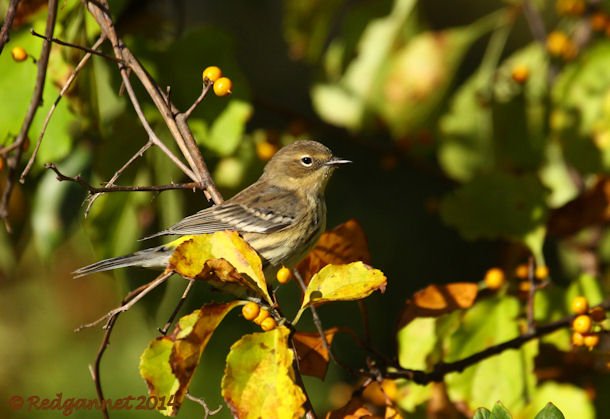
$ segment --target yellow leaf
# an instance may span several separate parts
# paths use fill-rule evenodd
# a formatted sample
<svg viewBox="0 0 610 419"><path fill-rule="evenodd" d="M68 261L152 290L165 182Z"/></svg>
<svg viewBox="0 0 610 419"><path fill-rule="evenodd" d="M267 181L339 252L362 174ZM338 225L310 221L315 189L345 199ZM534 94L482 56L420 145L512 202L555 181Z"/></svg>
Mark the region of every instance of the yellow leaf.
<svg viewBox="0 0 610 419"><path fill-rule="evenodd" d="M288 346L288 340L290 332L286 327L282 326L268 332L246 335L233 345L227 358L225 373L222 382L222 395L232 411L234 416L240 418L301 418L305 412L303 405L306 399L302 390L294 381L293 361L294 357L293 352Z"/></svg>

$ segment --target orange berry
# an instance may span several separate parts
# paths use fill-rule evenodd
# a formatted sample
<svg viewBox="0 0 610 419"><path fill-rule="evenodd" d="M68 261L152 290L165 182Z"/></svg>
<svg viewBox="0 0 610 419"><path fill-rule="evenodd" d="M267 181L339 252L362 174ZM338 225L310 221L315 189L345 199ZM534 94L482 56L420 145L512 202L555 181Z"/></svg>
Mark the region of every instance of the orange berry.
<svg viewBox="0 0 610 419"><path fill-rule="evenodd" d="M592 328L592 322L591 317L585 314L581 314L574 318L572 322L572 327L573 331L578 332L582 334L585 334L590 332Z"/></svg>
<svg viewBox="0 0 610 419"><path fill-rule="evenodd" d="M535 272L535 278L539 280L544 280L548 278L549 276L549 270L547 266L537 266Z"/></svg>
<svg viewBox="0 0 610 419"><path fill-rule="evenodd" d="M260 309L259 305L253 302L249 302L243 306L242 309L242 314L245 319L251 321L255 319L259 314L260 313Z"/></svg>
<svg viewBox="0 0 610 419"><path fill-rule="evenodd" d="M518 288L520 292L527 293L529 292L531 288L531 283L528 281L527 280L519 282Z"/></svg>
<svg viewBox="0 0 610 419"><path fill-rule="evenodd" d="M571 49L572 43L566 34L562 32L558 31L552 31L547 37L546 44L547 50L551 55L556 56L563 56L567 51Z"/></svg>
<svg viewBox="0 0 610 419"><path fill-rule="evenodd" d="M26 60L28 56L28 55L25 49L21 47L17 46L18 47L14 47L11 51L11 55L14 61L18 62L22 62Z"/></svg>
<svg viewBox="0 0 610 419"><path fill-rule="evenodd" d="M529 76L529 69L530 68L525 65L521 64L517 64L512 68L511 75L512 79L516 82L520 84L523 84L528 80Z"/></svg>
<svg viewBox="0 0 610 419"><path fill-rule="evenodd" d="M259 313L253 320L254 323L258 325L262 325L261 324L264 320L270 316L268 311L264 309L261 309Z"/></svg>
<svg viewBox="0 0 610 419"><path fill-rule="evenodd" d="M559 15L570 15L579 16L583 14L585 10L586 6L584 0L556 0L556 10Z"/></svg>
<svg viewBox="0 0 610 419"><path fill-rule="evenodd" d="M603 307L598 306L591 309L590 315L593 321L597 322L601 322L605 320L606 318L606 312Z"/></svg>
<svg viewBox="0 0 610 419"><path fill-rule="evenodd" d="M291 270L285 267L283 267L277 272L276 277L277 279L280 284L284 284L288 282L292 277L292 273Z"/></svg>
<svg viewBox="0 0 610 419"><path fill-rule="evenodd" d="M215 81L213 86L214 92L217 96L226 96L232 93L232 81L228 78L226 77L222 77Z"/></svg>
<svg viewBox="0 0 610 419"><path fill-rule="evenodd" d="M520 279L527 279L529 276L529 266L526 264L519 264L515 270L515 276Z"/></svg>
<svg viewBox="0 0 610 419"><path fill-rule="evenodd" d="M588 333L584 335L584 337L583 342L586 347L590 349L592 349L598 345L600 341L600 337L598 333Z"/></svg>
<svg viewBox="0 0 610 419"><path fill-rule="evenodd" d="M608 24L608 16L603 12L597 12L590 16L590 23L592 30L597 32L601 32L605 30Z"/></svg>
<svg viewBox="0 0 610 419"><path fill-rule="evenodd" d="M220 68L216 66L210 66L205 68L202 74L202 77L204 82L208 82L208 81L213 83L215 82L222 76L222 72Z"/></svg>
<svg viewBox="0 0 610 419"><path fill-rule="evenodd" d="M571 311L575 314L585 314L589 310L589 306L587 298L583 296L577 296L572 300L571 307Z"/></svg>
<svg viewBox="0 0 610 419"><path fill-rule="evenodd" d="M278 147L274 144L270 142L266 141L261 141L256 144L256 153L260 160L266 161L270 160L277 151Z"/></svg>
<svg viewBox="0 0 610 419"><path fill-rule="evenodd" d="M578 332L573 332L571 337L571 341L573 346L579 347L584 345L584 335Z"/></svg>
<svg viewBox="0 0 610 419"><path fill-rule="evenodd" d="M275 329L277 326L275 319L271 317L266 317L260 324L261 329L264 331L269 331Z"/></svg>
<svg viewBox="0 0 610 419"><path fill-rule="evenodd" d="M499 268L490 268L486 273L484 279L485 284L489 289L496 290L503 286L505 282L505 276L503 271Z"/></svg>

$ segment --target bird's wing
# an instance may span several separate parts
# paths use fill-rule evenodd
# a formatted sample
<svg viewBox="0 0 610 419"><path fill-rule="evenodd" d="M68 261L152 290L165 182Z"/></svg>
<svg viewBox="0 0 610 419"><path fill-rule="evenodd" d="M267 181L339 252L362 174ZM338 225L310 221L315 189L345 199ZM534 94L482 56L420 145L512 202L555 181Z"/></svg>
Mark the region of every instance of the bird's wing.
<svg viewBox="0 0 610 419"><path fill-rule="evenodd" d="M146 238L167 235L203 234L226 230L251 233L269 233L283 229L295 221L299 199L294 193L281 188L267 186L262 188L254 184L231 199L219 205L205 209L185 218L169 228ZM281 201L281 206L276 204Z"/></svg>

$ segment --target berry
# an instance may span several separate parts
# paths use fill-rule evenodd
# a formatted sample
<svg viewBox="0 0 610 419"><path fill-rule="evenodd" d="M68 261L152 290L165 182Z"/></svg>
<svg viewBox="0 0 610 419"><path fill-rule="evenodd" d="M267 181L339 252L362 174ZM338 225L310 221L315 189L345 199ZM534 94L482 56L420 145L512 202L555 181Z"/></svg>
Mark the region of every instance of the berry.
<svg viewBox="0 0 610 419"><path fill-rule="evenodd" d="M598 333L588 333L584 335L584 337L583 342L586 347L590 349L592 349L598 345L600 341L600 337Z"/></svg>
<svg viewBox="0 0 610 419"><path fill-rule="evenodd" d="M266 161L270 160L277 151L278 147L272 143L266 141L262 141L256 144L256 151L257 155L260 160Z"/></svg>
<svg viewBox="0 0 610 419"><path fill-rule="evenodd" d="M222 77L215 81L213 86L214 92L217 96L226 96L230 94L231 94L232 88L232 82L229 78L225 77Z"/></svg>
<svg viewBox="0 0 610 419"><path fill-rule="evenodd" d="M590 18L590 23L592 30L596 32L600 32L605 31L606 28L608 24L608 17L605 13L601 12L595 12Z"/></svg>
<svg viewBox="0 0 610 419"><path fill-rule="evenodd" d="M251 321L255 319L259 314L260 313L260 309L259 305L253 302L249 302L243 306L242 309L242 314L245 319Z"/></svg>
<svg viewBox="0 0 610 419"><path fill-rule="evenodd" d="M270 316L268 311L264 309L261 309L259 313L253 320L254 323L258 325L261 325L264 320Z"/></svg>
<svg viewBox="0 0 610 419"><path fill-rule="evenodd" d="M589 306L587 298L583 296L577 296L572 300L571 307L571 311L575 314L585 314L589 310Z"/></svg>
<svg viewBox="0 0 610 419"><path fill-rule="evenodd" d="M277 279L280 284L284 284L288 282L292 277L292 273L291 270L285 267L283 267L277 272L276 277Z"/></svg>
<svg viewBox="0 0 610 419"><path fill-rule="evenodd" d="M583 14L585 10L586 6L584 0L556 0L556 10L559 15L568 15L579 16Z"/></svg>
<svg viewBox="0 0 610 419"><path fill-rule="evenodd" d="M222 72L220 68L216 66L209 66L203 71L202 76L204 82L208 82L208 81L213 83L217 81L222 75Z"/></svg>
<svg viewBox="0 0 610 419"><path fill-rule="evenodd" d="M518 278L523 279L527 279L529 276L529 266L526 264L519 264L515 270L515 276Z"/></svg>
<svg viewBox="0 0 610 419"><path fill-rule="evenodd" d="M541 280L547 279L549 275L549 271L547 266L537 266L535 271L535 275L536 279Z"/></svg>
<svg viewBox="0 0 610 419"><path fill-rule="evenodd" d="M567 60L574 58L577 52L576 48L572 41L568 37L567 35L562 32L558 31L553 31L547 36L546 45L547 50L550 55L563 58Z"/></svg>
<svg viewBox="0 0 610 419"><path fill-rule="evenodd" d="M592 328L592 322L591 317L585 314L581 314L574 318L572 323L572 327L573 331L578 332L582 334L585 334L590 332Z"/></svg>
<svg viewBox="0 0 610 419"><path fill-rule="evenodd" d="M520 281L518 287L519 291L525 293L529 293L529 292L531 288L531 283L528 281Z"/></svg>
<svg viewBox="0 0 610 419"><path fill-rule="evenodd" d="M520 64L516 64L512 69L511 76L514 81L520 84L523 84L528 80L529 76L529 69L526 65Z"/></svg>
<svg viewBox="0 0 610 419"><path fill-rule="evenodd" d="M269 331L275 329L277 326L275 319L271 317L266 317L260 324L262 330L265 331Z"/></svg>
<svg viewBox="0 0 610 419"><path fill-rule="evenodd" d="M573 332L571 339L572 345L578 347L583 346L584 344L584 337L581 333L577 332Z"/></svg>
<svg viewBox="0 0 610 419"><path fill-rule="evenodd" d="M605 320L606 318L606 312L602 307L598 306L593 308L592 308L590 312L590 315L593 321L597 322L601 322Z"/></svg>
<svg viewBox="0 0 610 419"><path fill-rule="evenodd" d="M503 286L505 282L505 277L504 273L501 269L497 268L491 268L485 273L484 281L486 285L489 289L496 290Z"/></svg>
<svg viewBox="0 0 610 419"><path fill-rule="evenodd" d="M28 55L24 48L17 46L19 47L14 47L11 51L11 55L13 59L17 62L22 62L26 60L28 56Z"/></svg>

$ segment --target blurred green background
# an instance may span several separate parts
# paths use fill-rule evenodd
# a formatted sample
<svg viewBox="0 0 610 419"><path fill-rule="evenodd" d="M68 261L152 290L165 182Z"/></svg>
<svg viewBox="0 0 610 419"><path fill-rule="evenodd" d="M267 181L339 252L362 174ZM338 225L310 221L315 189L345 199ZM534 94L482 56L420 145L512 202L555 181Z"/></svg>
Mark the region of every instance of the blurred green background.
<svg viewBox="0 0 610 419"><path fill-rule="evenodd" d="M607 174L610 168L610 72L610 41L593 19L606 13L607 2L568 0L526 2L467 0L453 2L393 0L267 1L116 1L109 2L119 33L162 88L171 86L171 100L184 111L200 93L202 69L217 64L234 83L233 93L228 99L208 95L189 122L222 193L226 198L256 179L265 163L261 143L278 147L299 138L314 138L355 163L336 172L327 190L329 228L355 217L366 231L374 265L388 275L387 293L366 299L375 347L390 356L396 355L396 321L405 300L415 291L431 283L481 280L488 267L499 266L511 269L532 253L551 269L553 281L565 285L587 269L582 255L569 244L588 243L596 264L595 273L606 284L607 241L604 217L571 221L577 226L596 226L578 237L548 237L549 215ZM106 181L147 139L127 97L119 95L120 79L114 63L96 56L82 73L52 119L32 174L16 189L10 206L13 233L0 232L0 400L21 396L95 398L95 391L88 368L94 358L103 333L99 326L76 333L72 330L114 308L128 291L153 278L154 273L131 269L74 280L71 271L96 260L133 251L145 245L137 241L208 205L201 193L182 192L106 194L95 202L87 218L83 216L85 193L80 186L58 181L42 164L53 161L67 175L81 175L94 186ZM120 317L101 368L106 398L146 395L146 386L138 373L138 357L167 319L186 283L177 277ZM27 2L30 8L22 10L0 59L0 141L7 145L18 131L33 88L36 68L30 60L19 64L11 59L10 49L20 45L36 58L42 42L29 34L30 27L44 33L45 2ZM204 398L212 408L222 403L219 386L229 345L257 328L233 312L214 334L191 387L191 393ZM158 150L152 150L128 169L118 182L123 185L163 184L187 180ZM61 1L56 37L74 43L91 45L100 31L78 1ZM46 111L83 53L55 45L52 52L44 102L29 137L34 144ZM305 379L318 413L337 407L351 378L333 364L325 381ZM349 326L363 333L356 304L339 302L319 309L325 326ZM175 148L161 118L139 85L135 83L148 120L159 135ZM347 338L337 337L336 355L355 367L364 364L364 356ZM182 313L223 297L198 285ZM61 412L13 411L1 401L0 417L28 418L61 416ZM295 309L299 296L294 283L279 292L289 308ZM608 388L606 372L592 368L597 389ZM201 415L200 407L186 402L178 417ZM111 417L152 417L157 413L121 411ZM532 6L536 20L530 26L523 10ZM596 400L599 418L610 413ZM79 411L71 417L93 417L91 412ZM314 330L308 315L302 328ZM553 45L545 35L558 32ZM4 16L8 1L2 0L0 10ZM218 417L231 417L225 406Z"/></svg>

